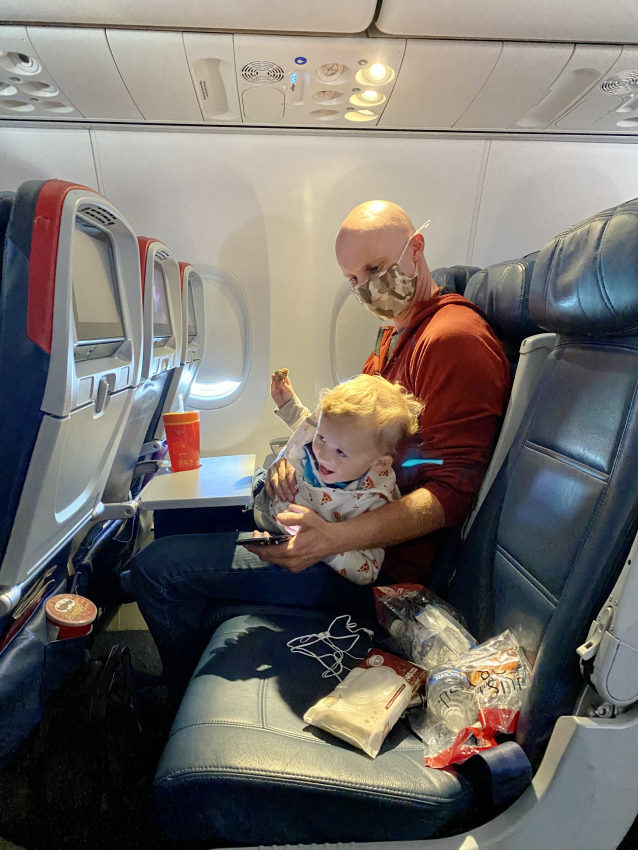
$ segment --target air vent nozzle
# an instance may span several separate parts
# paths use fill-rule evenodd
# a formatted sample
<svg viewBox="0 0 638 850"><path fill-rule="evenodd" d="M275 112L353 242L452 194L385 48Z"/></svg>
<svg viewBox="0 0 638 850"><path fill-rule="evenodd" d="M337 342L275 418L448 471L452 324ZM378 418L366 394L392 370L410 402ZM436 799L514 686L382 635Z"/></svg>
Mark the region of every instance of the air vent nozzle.
<svg viewBox="0 0 638 850"><path fill-rule="evenodd" d="M265 60L256 60L246 64L241 71L242 77L247 81L255 85L270 85L281 81L284 77L284 71L280 66L273 62Z"/></svg>
<svg viewBox="0 0 638 850"><path fill-rule="evenodd" d="M600 89L606 93L616 93L620 94L638 91L638 70L628 70L613 75L603 81L600 85Z"/></svg>

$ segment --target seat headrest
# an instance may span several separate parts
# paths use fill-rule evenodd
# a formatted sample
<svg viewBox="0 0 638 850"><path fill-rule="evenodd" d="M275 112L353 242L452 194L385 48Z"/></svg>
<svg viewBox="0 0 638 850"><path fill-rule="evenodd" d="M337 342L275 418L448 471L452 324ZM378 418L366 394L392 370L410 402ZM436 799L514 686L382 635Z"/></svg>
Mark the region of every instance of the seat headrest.
<svg viewBox="0 0 638 850"><path fill-rule="evenodd" d="M536 254L531 254L518 260L502 262L488 267L475 274L470 280L465 291L465 297L481 308L493 330L502 343L508 359L512 362L517 362L521 342L528 336L538 334L540 330L530 317L529 302L530 287Z"/></svg>
<svg viewBox="0 0 638 850"><path fill-rule="evenodd" d="M442 294L455 293L463 295L469 280L476 272L480 271L480 267L470 266L456 265L448 268L444 267L436 269L431 272L433 278L435 282L442 290Z"/></svg>
<svg viewBox="0 0 638 850"><path fill-rule="evenodd" d="M533 319L544 329L562 334L583 335L600 337L634 335L638 332L638 198L599 213L554 237L541 251L535 265L530 296L530 309Z"/></svg>

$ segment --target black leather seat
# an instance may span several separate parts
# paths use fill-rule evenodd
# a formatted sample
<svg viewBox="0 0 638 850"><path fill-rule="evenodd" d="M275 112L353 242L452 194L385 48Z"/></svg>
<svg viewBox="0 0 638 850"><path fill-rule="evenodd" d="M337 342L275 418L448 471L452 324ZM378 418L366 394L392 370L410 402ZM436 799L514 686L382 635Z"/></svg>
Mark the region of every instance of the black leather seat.
<svg viewBox="0 0 638 850"><path fill-rule="evenodd" d="M506 354L511 363L516 364L518 360L520 344L525 338L542 332L530 316L529 295L534 266L538 251L521 259L497 263L480 270L471 277L464 292L465 297L481 308L495 333L503 345Z"/></svg>
<svg viewBox="0 0 638 850"><path fill-rule="evenodd" d="M481 640L510 627L537 660L516 737L531 758L538 760L558 715L572 713L581 682L576 651L617 576L638 523L638 404L638 200L600 214L554 238L539 254L531 283L530 308L532 322L562 335L548 358L510 450L461 552L449 598L466 616L473 631ZM295 843L426 838L443 825L463 831L462 816L471 804L471 792L456 772L424 769L418 742L398 726L375 761L303 724L302 711L330 689L316 662L289 654L285 646L289 637L322 630L331 616L262 610L230 619L214 634L184 698L156 776L157 813L162 829L175 839L213 841L220 836L237 843Z"/></svg>
<svg viewBox="0 0 638 850"><path fill-rule="evenodd" d="M432 276L439 287L441 287L443 294L455 293L464 295L467 284L473 275L480 271L480 267L461 265L457 265L450 267L442 267L432 271Z"/></svg>

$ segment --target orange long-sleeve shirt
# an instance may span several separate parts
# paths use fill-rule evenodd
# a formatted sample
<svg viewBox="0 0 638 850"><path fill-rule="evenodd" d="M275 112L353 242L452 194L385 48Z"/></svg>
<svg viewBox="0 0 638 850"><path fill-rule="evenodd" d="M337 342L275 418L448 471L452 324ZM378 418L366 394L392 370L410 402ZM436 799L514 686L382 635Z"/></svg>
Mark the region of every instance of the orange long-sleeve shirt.
<svg viewBox="0 0 638 850"><path fill-rule="evenodd" d="M362 367L365 374L380 374L387 379L399 383L424 403L419 434L399 447L394 466L400 491L405 494L421 487L428 489L440 502L445 513L445 528L457 525L469 513L486 471L510 392L510 367L502 347L477 306L457 294L435 295L425 303L407 328L399 333L391 326L382 327L374 352ZM383 568L398 580L424 580L443 535L436 533L388 549ZM409 459L434 459L443 461L442 465L402 465Z"/></svg>

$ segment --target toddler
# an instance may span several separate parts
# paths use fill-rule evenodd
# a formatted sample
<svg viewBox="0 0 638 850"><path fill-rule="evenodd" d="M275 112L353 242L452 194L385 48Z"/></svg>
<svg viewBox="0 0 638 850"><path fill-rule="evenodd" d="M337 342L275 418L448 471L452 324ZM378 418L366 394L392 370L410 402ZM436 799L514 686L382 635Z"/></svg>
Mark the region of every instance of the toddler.
<svg viewBox="0 0 638 850"><path fill-rule="evenodd" d="M328 522L344 521L400 498L392 465L395 449L402 439L417 432L421 403L398 384L394 384L379 376L361 375L323 393L313 416L294 394L286 369L273 374L271 393L279 408L276 412L294 432L283 453L295 469L298 491L294 503L312 509ZM342 576L357 584L368 584L376 579L384 557L382 547L368 550L356 550L328 557L324 560ZM257 496L254 509L256 525L263 531L274 533L287 532L275 519L291 504L268 496L264 489Z"/></svg>

